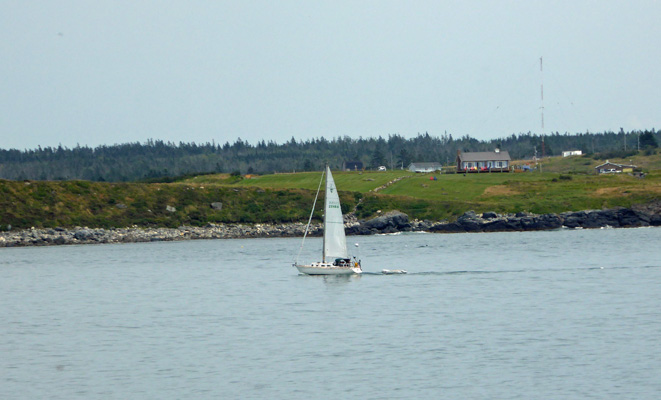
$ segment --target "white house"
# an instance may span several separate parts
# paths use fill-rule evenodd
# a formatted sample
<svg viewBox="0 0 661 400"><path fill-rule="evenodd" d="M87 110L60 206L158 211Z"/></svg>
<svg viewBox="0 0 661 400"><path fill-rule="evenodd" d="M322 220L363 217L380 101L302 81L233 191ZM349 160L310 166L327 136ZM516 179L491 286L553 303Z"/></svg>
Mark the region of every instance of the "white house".
<svg viewBox="0 0 661 400"><path fill-rule="evenodd" d="M508 152L497 149L492 152L464 152L458 151L457 160L457 172L508 172L511 159Z"/></svg>

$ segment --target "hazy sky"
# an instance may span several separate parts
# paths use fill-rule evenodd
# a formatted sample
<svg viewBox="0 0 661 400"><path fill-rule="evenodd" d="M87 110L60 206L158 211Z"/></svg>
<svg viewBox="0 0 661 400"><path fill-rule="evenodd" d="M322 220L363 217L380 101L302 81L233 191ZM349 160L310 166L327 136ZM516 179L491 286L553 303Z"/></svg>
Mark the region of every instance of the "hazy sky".
<svg viewBox="0 0 661 400"><path fill-rule="evenodd" d="M60 1L0 0L0 148L23 148L110 144L158 139L168 141L233 143L239 137L254 144L259 140L283 141L317 137L399 135L411 137L423 132L490 139L522 132L541 133L540 86L544 82L545 133L661 128L661 1L341 1L194 1ZM543 77L538 60L543 56Z"/></svg>

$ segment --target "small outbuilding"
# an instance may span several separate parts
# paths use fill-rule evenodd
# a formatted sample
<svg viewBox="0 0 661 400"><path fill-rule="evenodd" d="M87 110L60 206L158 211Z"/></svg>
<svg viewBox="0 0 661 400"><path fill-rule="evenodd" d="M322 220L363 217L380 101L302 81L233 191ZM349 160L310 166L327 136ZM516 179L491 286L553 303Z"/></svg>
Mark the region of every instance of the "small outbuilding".
<svg viewBox="0 0 661 400"><path fill-rule="evenodd" d="M432 172L439 171L443 170L441 164L437 162L417 162L409 164L408 170L412 172L427 173Z"/></svg>
<svg viewBox="0 0 661 400"><path fill-rule="evenodd" d="M508 151L502 151L498 149L492 152L466 152L458 151L457 158L457 172L476 172L509 172L509 170L511 159Z"/></svg>
<svg viewBox="0 0 661 400"><path fill-rule="evenodd" d="M563 151L562 153L563 157L575 156L579 156L582 155L582 151L580 150L569 150L567 151Z"/></svg>

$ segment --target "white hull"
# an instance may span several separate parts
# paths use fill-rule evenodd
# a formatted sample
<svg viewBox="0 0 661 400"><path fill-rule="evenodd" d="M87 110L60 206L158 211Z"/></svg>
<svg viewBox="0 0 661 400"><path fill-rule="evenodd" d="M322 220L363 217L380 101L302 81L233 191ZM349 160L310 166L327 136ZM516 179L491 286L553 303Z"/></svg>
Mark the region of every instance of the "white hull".
<svg viewBox="0 0 661 400"><path fill-rule="evenodd" d="M361 274L362 270L358 267L351 267L347 266L345 267L335 266L331 264L325 263L314 263L311 265L295 265L299 272L304 274L311 275L340 275Z"/></svg>

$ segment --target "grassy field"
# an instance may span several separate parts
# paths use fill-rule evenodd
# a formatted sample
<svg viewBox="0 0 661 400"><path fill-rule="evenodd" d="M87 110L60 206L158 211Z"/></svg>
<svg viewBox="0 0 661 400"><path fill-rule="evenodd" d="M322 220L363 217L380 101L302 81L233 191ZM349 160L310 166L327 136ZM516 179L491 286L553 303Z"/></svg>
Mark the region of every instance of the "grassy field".
<svg viewBox="0 0 661 400"><path fill-rule="evenodd" d="M236 180L226 174L208 175L200 176L185 180L181 183L187 184L228 185L246 187L287 189L300 189L317 190L321 179L321 172L302 172L300 173L287 173L258 176ZM415 175L407 171L397 171L383 172L349 172L333 171L332 173L338 189L348 191L364 193L400 177Z"/></svg>
<svg viewBox="0 0 661 400"><path fill-rule="evenodd" d="M518 165L526 164L533 167L541 165L542 172L548 172L576 174L595 174L595 167L606 162L606 159L596 159L587 155L581 156L559 157L550 157L542 159L538 164L530 160L517 160L512 163ZM643 152L625 158L617 157L608 158L607 160L618 164L635 165L645 172L661 170L661 149L656 149L653 155L647 155Z"/></svg>
<svg viewBox="0 0 661 400"><path fill-rule="evenodd" d="M109 183L78 181L41 181L21 182L0 180L0 229L6 229L8 224L15 228L73 226L105 227L202 225L225 222L264 223L306 221L321 177L320 171L245 177L222 174L197 176L172 183ZM593 167L604 162L586 157L544 159L543 172L462 174L415 174L407 171L367 172L333 172L341 196L343 213L355 209L358 218L370 218L380 211L401 210L413 218L435 220L453 219L467 211L509 213L524 211L544 213L633 206L661 198L661 153L650 156L635 156L633 162L647 172L643 179L627 174L595 175ZM222 203L222 209L213 209L210 203ZM314 216L319 219L322 212L318 209Z"/></svg>
<svg viewBox="0 0 661 400"><path fill-rule="evenodd" d="M449 175L419 175L404 179L375 194L369 193L365 194L360 209L360 214L367 217L378 210L399 209L416 218L437 220L452 219L468 210L473 210L478 212L493 211L501 213L513 213L521 211L544 213L609 208L620 206L627 207L661 198L661 172L652 172L642 179L625 174L595 176L546 173ZM437 180L430 180L430 176L436 176Z"/></svg>
<svg viewBox="0 0 661 400"><path fill-rule="evenodd" d="M451 219L470 209L480 212L489 211L508 213L523 211L544 213L631 206L638 203L645 203L661 197L661 172L657 170L648 173L644 179L627 174L597 175L593 173L577 173L578 165L583 166L585 171L593 171L595 166L605 162L584 157L546 159L550 169L556 169L564 172L543 172L476 174L416 174L406 171L370 172L333 172L339 190L362 193L362 201L358 208L358 216L365 218L373 215L379 210L383 211L398 209L420 219ZM294 188L316 190L321 176L319 172L267 175L228 183L226 176L209 175L188 180L188 184L202 180L209 185L226 185L277 189ZM642 157L648 161L646 165L655 165L660 156ZM396 182L377 192L373 190L396 180Z"/></svg>

